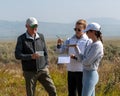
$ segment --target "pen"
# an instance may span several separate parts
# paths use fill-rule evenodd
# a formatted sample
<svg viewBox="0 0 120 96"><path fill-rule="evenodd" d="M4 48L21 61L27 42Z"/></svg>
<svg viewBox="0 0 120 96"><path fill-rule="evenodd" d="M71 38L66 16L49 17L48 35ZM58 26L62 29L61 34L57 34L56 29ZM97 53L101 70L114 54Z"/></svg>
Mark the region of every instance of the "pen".
<svg viewBox="0 0 120 96"><path fill-rule="evenodd" d="M55 36L59 39L61 38L57 35Z"/></svg>

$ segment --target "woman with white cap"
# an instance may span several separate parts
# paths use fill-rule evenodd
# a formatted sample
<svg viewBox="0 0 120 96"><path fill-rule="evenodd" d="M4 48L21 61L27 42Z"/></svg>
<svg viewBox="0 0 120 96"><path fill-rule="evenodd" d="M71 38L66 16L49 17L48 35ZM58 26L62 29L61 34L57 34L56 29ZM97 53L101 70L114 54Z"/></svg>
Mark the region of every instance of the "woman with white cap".
<svg viewBox="0 0 120 96"><path fill-rule="evenodd" d="M99 66L101 60L104 54L103 50L103 46L102 33L100 32L101 30L101 26L97 23L90 23L92 24L88 24L87 28L83 31L88 35L88 37L92 39L93 43L90 44L85 50L84 54L81 54L81 52L79 48L77 47L75 48L77 52L78 53L79 53L77 57L78 57L78 59L82 62L84 70L83 68L83 85L82 96L95 96L95 86L97 83L99 79L99 76L97 70Z"/></svg>

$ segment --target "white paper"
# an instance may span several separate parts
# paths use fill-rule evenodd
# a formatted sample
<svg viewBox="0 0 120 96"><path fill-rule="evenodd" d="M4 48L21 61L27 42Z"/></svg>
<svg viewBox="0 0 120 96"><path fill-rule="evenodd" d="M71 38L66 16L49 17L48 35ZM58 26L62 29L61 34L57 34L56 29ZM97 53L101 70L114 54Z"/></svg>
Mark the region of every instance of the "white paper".
<svg viewBox="0 0 120 96"><path fill-rule="evenodd" d="M70 63L70 56L59 56L58 59L58 64L63 64Z"/></svg>
<svg viewBox="0 0 120 96"><path fill-rule="evenodd" d="M44 51L36 51L36 53L40 55L40 56L44 56Z"/></svg>

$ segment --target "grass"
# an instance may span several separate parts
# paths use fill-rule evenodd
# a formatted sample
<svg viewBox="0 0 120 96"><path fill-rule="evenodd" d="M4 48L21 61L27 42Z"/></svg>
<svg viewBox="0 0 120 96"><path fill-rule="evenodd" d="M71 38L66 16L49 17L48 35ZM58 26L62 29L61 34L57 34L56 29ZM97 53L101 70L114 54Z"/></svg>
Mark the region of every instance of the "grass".
<svg viewBox="0 0 120 96"><path fill-rule="evenodd" d="M23 77L22 72L20 61L16 60L14 56L14 54L15 42L0 42L0 96L26 96L25 89L25 82ZM98 83L96 87L96 96L120 96L120 56L120 40L106 40L104 44L105 48L105 55L101 63L98 71L100 76L99 82ZM67 77L66 66L64 65L57 65L57 54L55 54L54 49L54 47L56 43L55 41L47 41L47 44L49 56L50 68L49 66L51 76L54 82L57 89L58 96L67 96L68 93L67 88ZM47 92L44 89L42 85L38 83L36 89L36 96L48 96Z"/></svg>

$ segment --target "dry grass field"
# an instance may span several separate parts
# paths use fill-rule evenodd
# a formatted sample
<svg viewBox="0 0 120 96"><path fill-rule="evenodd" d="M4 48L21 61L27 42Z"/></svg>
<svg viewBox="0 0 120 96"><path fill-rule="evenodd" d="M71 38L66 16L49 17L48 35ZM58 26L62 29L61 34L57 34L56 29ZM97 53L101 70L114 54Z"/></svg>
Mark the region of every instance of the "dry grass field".
<svg viewBox="0 0 120 96"><path fill-rule="evenodd" d="M20 61L16 60L14 56L15 42L10 42L0 42L0 96L26 96L25 93L25 84L24 79L22 75L22 73ZM101 63L98 71L100 76L99 82L96 87L96 96L120 96L120 40L115 40L105 40L104 45L104 49L105 55ZM50 73L54 81L55 85L57 89L58 96L67 96L67 79L66 70L66 66L64 65L58 67L57 62L57 55L54 51L54 47L56 43L56 41L46 41L48 49L50 66L49 69L50 69ZM39 84L37 84L36 92L36 96L48 96L46 92L43 87Z"/></svg>

